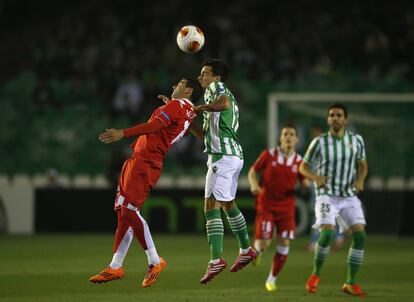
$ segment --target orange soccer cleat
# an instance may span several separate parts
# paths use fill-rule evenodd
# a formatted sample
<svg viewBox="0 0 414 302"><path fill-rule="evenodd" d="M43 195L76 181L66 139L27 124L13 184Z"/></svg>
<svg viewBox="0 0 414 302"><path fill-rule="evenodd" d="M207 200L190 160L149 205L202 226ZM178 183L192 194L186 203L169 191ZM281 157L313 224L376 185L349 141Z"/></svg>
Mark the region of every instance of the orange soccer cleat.
<svg viewBox="0 0 414 302"><path fill-rule="evenodd" d="M309 293L315 294L317 290L318 283L320 282L320 277L314 274L312 274L309 278L306 283L306 288Z"/></svg>
<svg viewBox="0 0 414 302"><path fill-rule="evenodd" d="M155 283L158 278L160 273L164 270L167 265L166 261L162 258L160 256L160 263L155 265L151 265L148 267L146 275L142 283L141 287L143 288L148 287Z"/></svg>
<svg viewBox="0 0 414 302"><path fill-rule="evenodd" d="M358 296L362 298L366 297L366 293L364 292L363 291L359 285L355 284L347 284L345 283L342 288L342 290L343 292L354 296Z"/></svg>
<svg viewBox="0 0 414 302"><path fill-rule="evenodd" d="M95 283L103 283L123 278L124 276L124 271L122 267L121 267L117 269L113 269L109 267L108 267L98 274L93 276L89 279L90 282Z"/></svg>

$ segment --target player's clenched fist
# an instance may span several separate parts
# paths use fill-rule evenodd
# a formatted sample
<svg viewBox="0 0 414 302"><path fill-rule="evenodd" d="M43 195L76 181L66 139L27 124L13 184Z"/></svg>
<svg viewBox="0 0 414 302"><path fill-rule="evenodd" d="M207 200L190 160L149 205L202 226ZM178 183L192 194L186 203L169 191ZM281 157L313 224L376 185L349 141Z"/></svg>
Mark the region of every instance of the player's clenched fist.
<svg viewBox="0 0 414 302"><path fill-rule="evenodd" d="M118 141L124 137L124 133L123 130L116 129L110 128L112 129L106 129L106 132L103 133L99 135L99 140L104 143L106 144Z"/></svg>

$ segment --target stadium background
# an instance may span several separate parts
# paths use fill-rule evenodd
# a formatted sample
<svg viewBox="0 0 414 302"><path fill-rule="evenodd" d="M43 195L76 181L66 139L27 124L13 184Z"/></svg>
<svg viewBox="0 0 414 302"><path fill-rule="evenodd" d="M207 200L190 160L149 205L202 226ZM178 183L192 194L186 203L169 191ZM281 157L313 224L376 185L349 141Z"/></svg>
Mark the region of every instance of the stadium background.
<svg viewBox="0 0 414 302"><path fill-rule="evenodd" d="M52 251L44 256L55 260L49 241L79 256L73 242L89 241L110 246L115 223L112 204L117 174L129 151L127 140L107 147L99 143L97 135L108 127L125 127L144 121L160 103L155 97L159 94L170 94L172 85L183 75L197 75L202 61L209 57L218 57L228 62L232 70L229 82L240 104L241 118L240 136L245 155L245 163L240 182L239 198L251 229L254 216L246 178L248 169L267 142L267 95L272 92L411 93L414 87L414 6L408 0L380 3L368 1L327 2L224 1L209 1L200 6L187 1L103 1L91 0L66 2L52 1L17 1L5 0L0 2L0 201L0 266L0 278L7 281L0 288L0 294L7 291L8 280L20 280L21 276L7 273L26 256L23 251L38 245ZM396 241L406 262L392 265L380 257L384 269L414 268L412 253L414 227L410 215L413 211L414 184L412 151L414 146L411 117L414 113L412 104L391 104L387 107L363 106L358 113L365 117L381 116L398 122L364 128L356 122L352 125L368 142L369 177L362 197L366 210L369 234L392 235L373 239L378 252ZM146 217L155 234L163 234L160 240L204 242L204 227L202 202L205 162L201 144L189 135L169 152L162 179L147 203ZM197 24L206 34L206 44L200 53L193 55L183 54L175 44L175 34L185 24ZM290 114L282 110L281 120L299 125L301 136L299 148L302 154L311 137L311 126L324 126L323 117ZM305 236L310 226L308 201L303 196L298 211L298 222L303 224L300 234ZM4 296L5 301L21 298L17 287ZM97 258L104 262L111 250L102 251L95 246L91 250L101 253ZM16 271L24 273L32 265L38 268L35 259ZM62 266L83 280L85 272L71 271L69 263ZM24 289L25 301L37 291ZM128 109L119 105L127 99L133 103ZM406 274L397 281L402 284L411 278ZM46 284L34 285L46 291L52 291ZM298 253L295 258L305 257L310 265L310 256ZM292 283L291 292L300 287L287 277ZM407 288L400 301L409 296ZM97 260L81 258L86 263ZM58 233L56 237L43 234ZM41 294L38 301L46 301ZM43 252L34 252L39 258ZM376 268L372 262L373 276Z"/></svg>

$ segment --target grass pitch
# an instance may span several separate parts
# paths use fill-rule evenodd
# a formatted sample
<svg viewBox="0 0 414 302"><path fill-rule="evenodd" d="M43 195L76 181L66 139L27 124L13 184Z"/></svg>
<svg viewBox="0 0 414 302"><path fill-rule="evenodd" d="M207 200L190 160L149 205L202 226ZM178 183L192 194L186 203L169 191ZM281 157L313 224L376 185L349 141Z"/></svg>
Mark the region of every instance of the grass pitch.
<svg viewBox="0 0 414 302"><path fill-rule="evenodd" d="M109 301L113 302L132 301L181 301L186 302L207 301L211 302L250 301L330 301L348 301L360 299L343 294L340 290L346 275L346 262L347 248L337 252L331 252L325 264L319 289L316 295L307 294L303 286L311 270L313 256L302 249L307 243L307 237L293 241L288 261L279 278L277 292L270 293L265 290L264 283L269 270L274 247L265 253L259 266L249 266L237 273L223 272L207 285L200 285L199 280L205 271L209 255L207 242L203 235L193 236L159 235L155 234L154 239L160 255L164 257L168 263L167 269L163 272L155 285L145 289L139 288L146 268L146 255L134 240L124 264L126 275L124 279L104 284L92 284L88 282L89 277L103 269L111 261L113 239L113 235L48 235L24 236L0 236L0 301L59 301ZM363 288L368 294L366 301L414 301L414 238L401 238L368 236L365 261L361 271L359 279ZM224 248L224 257L231 266L238 252L236 240L230 235L225 237Z"/></svg>

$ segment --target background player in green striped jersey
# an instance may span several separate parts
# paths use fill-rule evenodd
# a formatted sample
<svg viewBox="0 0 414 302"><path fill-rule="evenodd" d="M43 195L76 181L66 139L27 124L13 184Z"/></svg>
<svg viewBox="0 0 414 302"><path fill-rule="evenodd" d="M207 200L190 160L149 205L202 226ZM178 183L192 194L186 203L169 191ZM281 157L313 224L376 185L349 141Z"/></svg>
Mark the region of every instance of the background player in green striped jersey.
<svg viewBox="0 0 414 302"><path fill-rule="evenodd" d="M239 113L237 101L225 83L228 73L228 66L220 60L211 59L203 63L198 79L201 85L205 90L204 98L205 104L194 107L196 112L203 112L203 130L192 129L197 136L204 139L205 147L204 152L208 154L207 170L205 190L205 207L206 227L211 256L205 275L201 278L200 283L205 284L226 268L227 264L222 257L224 228L221 216L221 208L226 215L229 224L239 243L240 252L230 271L235 272L241 269L256 258L256 252L251 247L244 216L237 207L235 200L239 175L243 165L243 154L237 133L239 126Z"/></svg>
<svg viewBox="0 0 414 302"><path fill-rule="evenodd" d="M300 172L306 177L314 181L317 198L316 199L315 210L316 222L314 227L322 229L315 250L313 271L307 282L306 287L310 293L316 293L320 277L321 268L328 253L333 236L336 217L341 230L348 230L352 231L352 242L348 255L348 273L346 282L341 289L346 293L362 297L366 295L356 281L356 277L364 258L365 224L366 224L360 201L356 194L364 189L364 182L368 172L368 167L365 152L364 142L361 136L350 132L346 131L348 110L343 104L335 103L328 108L327 122L329 126L329 131L315 138L310 145L300 166ZM311 165L316 163L317 171L312 171Z"/></svg>

